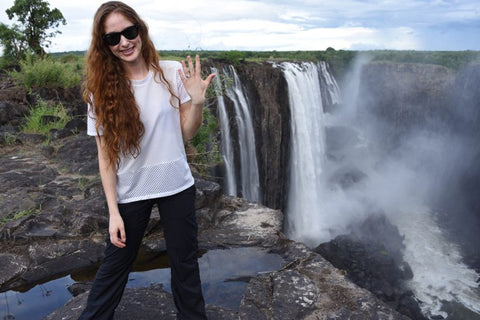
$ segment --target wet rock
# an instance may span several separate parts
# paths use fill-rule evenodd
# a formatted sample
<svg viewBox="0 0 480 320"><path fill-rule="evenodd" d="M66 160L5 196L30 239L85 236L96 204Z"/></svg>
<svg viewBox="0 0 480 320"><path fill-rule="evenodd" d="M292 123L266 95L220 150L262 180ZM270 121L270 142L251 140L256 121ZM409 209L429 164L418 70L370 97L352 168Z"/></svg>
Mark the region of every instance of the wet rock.
<svg viewBox="0 0 480 320"><path fill-rule="evenodd" d="M410 267L403 259L403 237L399 234L398 229L389 222L384 215L371 215L363 223L351 228L351 233L338 236L329 242L320 245L314 249L339 269L346 270L348 278L363 288L365 288L403 314L410 316L414 315L413 319L424 319L417 301L413 298L413 293L409 290L404 281L413 278L413 273Z"/></svg>
<svg viewBox="0 0 480 320"><path fill-rule="evenodd" d="M274 274L272 279L273 291L273 299L272 303L273 309L273 319L296 319L304 317L314 309L314 305L317 299L317 289L313 281L307 276L302 274L296 270L285 270L285 271Z"/></svg>
<svg viewBox="0 0 480 320"><path fill-rule="evenodd" d="M65 128L65 129L69 130L73 132L83 132L87 130L87 124L85 118L82 118L76 117L66 123Z"/></svg>
<svg viewBox="0 0 480 320"><path fill-rule="evenodd" d="M223 208L215 212L212 223L204 230L199 235L199 242L204 243L210 247L249 246L263 246L267 247L273 245L277 240L277 232L282 229L283 217L281 211L268 208L260 205L244 202L243 200L224 196L222 201L224 201ZM240 208L235 207L240 205Z"/></svg>
<svg viewBox="0 0 480 320"><path fill-rule="evenodd" d="M197 210L206 207L213 207L216 201L222 194L222 190L219 184L214 182L205 180L197 177L195 180L195 185L197 190L196 194L196 198L195 207Z"/></svg>
<svg viewBox="0 0 480 320"><path fill-rule="evenodd" d="M5 283L18 276L26 270L28 265L28 261L26 257L22 255L7 253L0 253L0 286L4 286Z"/></svg>
<svg viewBox="0 0 480 320"><path fill-rule="evenodd" d="M126 289L120 303L115 312L115 320L125 320L138 319L147 320L170 319L175 320L177 312L171 294L165 291L161 285L153 285L147 288ZM70 301L64 306L45 318L45 320L69 320L78 319L85 306L88 293L83 293ZM238 318L237 312L216 306L207 304L206 309L208 319L213 320L229 320Z"/></svg>
<svg viewBox="0 0 480 320"><path fill-rule="evenodd" d="M12 110L14 105L8 102L0 102L0 125L3 125L9 122L11 119L12 118L10 110Z"/></svg>
<svg viewBox="0 0 480 320"><path fill-rule="evenodd" d="M34 145L43 143L46 139L46 136L42 134L26 133L18 133L17 135L17 139L23 144L30 145Z"/></svg>
<svg viewBox="0 0 480 320"><path fill-rule="evenodd" d="M3 79L0 82L0 125L4 125L10 123L16 123L29 113L29 108L26 102L26 92L24 88L16 86L12 83L5 83Z"/></svg>
<svg viewBox="0 0 480 320"><path fill-rule="evenodd" d="M85 135L80 135L78 136L73 136L63 139L63 144L57 151L57 159L63 164L65 169L69 172L72 173L88 175L94 174L98 174L97 153L95 138Z"/></svg>
<svg viewBox="0 0 480 320"><path fill-rule="evenodd" d="M86 122L84 118L78 118L78 117L73 119L66 123L65 127L61 129L51 129L49 133L49 136L51 140L56 140L61 139L85 132L87 128L87 126Z"/></svg>
<svg viewBox="0 0 480 320"><path fill-rule="evenodd" d="M340 168L333 173L329 178L329 185L334 186L338 186L343 189L347 189L353 186L366 178L366 174L357 168L345 166L345 167Z"/></svg>
<svg viewBox="0 0 480 320"><path fill-rule="evenodd" d="M422 312L420 308L419 303L415 298L413 292L409 291L408 291L404 293L400 296L400 297L397 308L396 307L397 311L411 318L412 319L425 319L425 317ZM431 316L430 319L435 319L435 316Z"/></svg>
<svg viewBox="0 0 480 320"><path fill-rule="evenodd" d="M91 286L91 283L79 282L77 282L67 287L68 291L71 293L73 297L75 297L90 290Z"/></svg>
<svg viewBox="0 0 480 320"><path fill-rule="evenodd" d="M373 296L370 292L359 288L349 281L341 271L333 267L330 263L301 244L283 238L277 247L279 253L291 262L281 269L271 273L258 276L250 281L241 303L240 310L240 319L361 319L409 319L396 312Z"/></svg>
<svg viewBox="0 0 480 320"><path fill-rule="evenodd" d="M76 241L69 240L67 241L59 241L51 243L31 244L28 249L28 253L32 267L20 277L27 283L34 283L49 277L52 275L52 270L54 270L59 274L64 274L70 271L92 266L94 264L98 263L103 255L105 244L104 242L98 243L86 240Z"/></svg>

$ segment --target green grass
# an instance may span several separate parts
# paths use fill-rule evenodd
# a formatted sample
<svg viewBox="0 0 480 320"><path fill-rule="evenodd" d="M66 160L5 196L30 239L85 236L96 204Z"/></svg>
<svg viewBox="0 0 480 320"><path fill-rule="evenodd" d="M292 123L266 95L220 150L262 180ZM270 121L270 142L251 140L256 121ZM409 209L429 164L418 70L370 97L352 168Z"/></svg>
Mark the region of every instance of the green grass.
<svg viewBox="0 0 480 320"><path fill-rule="evenodd" d="M48 134L51 129L63 129L68 121L72 119L68 114L67 110L60 104L53 105L49 104L44 101L40 100L38 104L31 109L29 116L26 117L24 125L22 127L22 132L27 133Z"/></svg>
<svg viewBox="0 0 480 320"><path fill-rule="evenodd" d="M23 210L15 214L11 214L3 217L0 219L0 226L2 226L7 223L13 221L20 219L24 217L29 216L35 213L37 211L34 209L30 209L26 210Z"/></svg>
<svg viewBox="0 0 480 320"><path fill-rule="evenodd" d="M20 61L20 71L14 70L9 72L10 76L23 86L28 89L43 87L55 88L60 87L67 88L75 86L80 84L83 76L83 67L82 58L76 58L71 56L67 56L62 59L60 59L49 57L42 59L30 57L23 61Z"/></svg>

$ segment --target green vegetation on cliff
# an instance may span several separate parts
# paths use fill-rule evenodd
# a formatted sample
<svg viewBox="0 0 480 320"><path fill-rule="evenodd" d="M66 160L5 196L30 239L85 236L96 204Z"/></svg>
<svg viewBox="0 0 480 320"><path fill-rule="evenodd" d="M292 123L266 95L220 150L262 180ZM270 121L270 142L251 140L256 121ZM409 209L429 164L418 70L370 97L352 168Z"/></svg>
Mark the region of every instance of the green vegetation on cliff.
<svg viewBox="0 0 480 320"><path fill-rule="evenodd" d="M235 66L244 61L248 62L281 61L326 61L331 66L336 77L341 78L349 68L357 56L360 54L367 56L373 61L382 61L402 63L409 63L432 64L440 65L456 71L466 64L474 62L480 62L480 51L426 51L404 50L405 51L391 50L355 51L345 50L336 50L332 48L328 48L323 51L214 51L203 51L199 52L175 50L166 50L160 52L161 56L166 59L180 60L189 54L199 53L203 59L219 59L226 60Z"/></svg>

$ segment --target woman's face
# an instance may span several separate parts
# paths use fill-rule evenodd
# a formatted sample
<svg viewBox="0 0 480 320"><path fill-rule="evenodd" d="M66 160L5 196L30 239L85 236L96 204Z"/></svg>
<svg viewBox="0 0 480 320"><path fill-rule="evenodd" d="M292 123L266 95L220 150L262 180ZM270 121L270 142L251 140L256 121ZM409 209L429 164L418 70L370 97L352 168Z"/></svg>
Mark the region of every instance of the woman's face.
<svg viewBox="0 0 480 320"><path fill-rule="evenodd" d="M113 54L127 64L133 64L143 62L143 57L141 53L142 45L140 34L132 39L127 39L131 36L131 32L128 32L128 28L135 25L119 12L114 12L106 17L104 24L104 31L106 35L113 33L120 33L127 29L126 35L121 34L118 44L111 45L104 41L106 46L107 44ZM114 35L110 38L118 38L118 35Z"/></svg>

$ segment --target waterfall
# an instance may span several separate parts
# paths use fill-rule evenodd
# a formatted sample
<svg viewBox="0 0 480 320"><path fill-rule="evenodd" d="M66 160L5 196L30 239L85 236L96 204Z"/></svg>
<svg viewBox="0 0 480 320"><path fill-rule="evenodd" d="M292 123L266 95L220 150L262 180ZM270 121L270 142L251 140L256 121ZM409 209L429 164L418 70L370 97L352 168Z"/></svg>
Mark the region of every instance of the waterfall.
<svg viewBox="0 0 480 320"><path fill-rule="evenodd" d="M228 120L228 116L225 105L224 97L223 97L221 81L219 76L213 78L213 85L217 98L217 112L220 125L221 143L221 152L223 161L225 168L225 174L224 187L226 195L237 196L237 188L235 178L235 174L234 157L231 134L230 125ZM214 68L211 68L212 73L218 74L218 69Z"/></svg>
<svg viewBox="0 0 480 320"><path fill-rule="evenodd" d="M320 65L312 63L283 63L279 65L283 70L288 87L291 112L291 143L289 188L286 209L286 233L292 239L303 242L312 247L332 239L338 235L348 233L348 227L362 221L373 211L383 211L405 238L404 258L410 265L415 277L408 283L417 298L422 301L421 308L427 317L439 315L449 319L446 307L460 312L480 314L480 289L476 281L479 277L478 273L464 265L458 248L448 240L435 220L435 215L429 207L428 199L439 170L438 156L451 150L452 144L444 135L431 132L414 135L409 142L393 155L382 152L381 146L375 145L375 137L384 134L381 128L356 107L363 94L359 90L361 67L357 65L350 77L350 84L344 86L347 92L342 92L343 107L333 115L323 113L322 92L331 94L330 101L340 101L333 84L321 89L318 77L329 78L323 74L328 71ZM366 178L346 187L331 182L342 170L348 174L352 172L362 172ZM327 135L329 129L349 135L349 139L340 139L332 146L331 137ZM329 152L335 152L335 157L328 157Z"/></svg>
<svg viewBox="0 0 480 320"><path fill-rule="evenodd" d="M238 135L237 139L239 147L234 149L231 136L231 130L223 99L219 99L224 106L219 109L220 121L220 125L222 133L222 155L226 161L226 181L227 191L229 195L240 196L251 202L260 202L260 191L259 174L256 150L255 137L250 109L246 95L244 94L241 82L233 66L223 69L223 73L228 80L226 86L225 95L232 101L233 105L234 123L237 129ZM238 169L234 171L234 157L238 157L239 161ZM239 184L241 190L237 190L237 181Z"/></svg>
<svg viewBox="0 0 480 320"><path fill-rule="evenodd" d="M322 171L325 155L325 142L323 106L320 88L319 69L317 64L304 62L299 64L286 62L279 65L284 70L289 92L289 103L291 111L291 150L290 157L287 206L286 210L287 228L287 234L294 239L299 239L308 234L312 224L312 215L317 217L322 210L322 204L318 196L322 194Z"/></svg>

